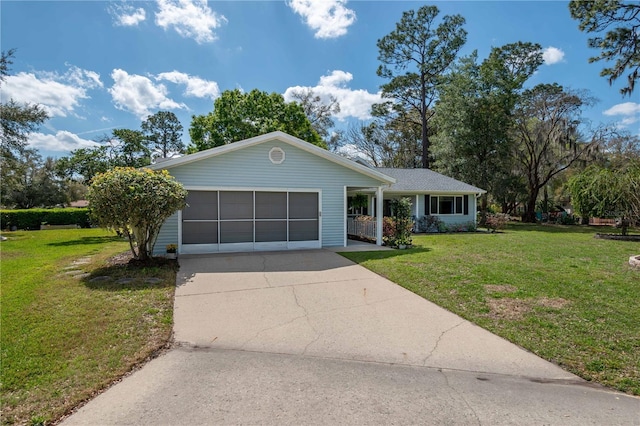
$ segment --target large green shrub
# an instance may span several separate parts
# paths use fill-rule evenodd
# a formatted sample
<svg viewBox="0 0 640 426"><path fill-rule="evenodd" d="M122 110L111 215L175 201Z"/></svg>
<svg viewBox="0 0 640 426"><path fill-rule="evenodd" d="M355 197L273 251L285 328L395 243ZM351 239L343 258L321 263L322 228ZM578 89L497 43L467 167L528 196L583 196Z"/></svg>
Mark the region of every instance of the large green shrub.
<svg viewBox="0 0 640 426"><path fill-rule="evenodd" d="M85 208L57 208L55 209L36 209L0 210L0 228L5 229L10 229L15 226L17 229L30 230L40 229L41 224L56 225L77 225L81 227L90 227L89 211Z"/></svg>
<svg viewBox="0 0 640 426"><path fill-rule="evenodd" d="M99 224L117 230L128 237L132 253L136 259L144 261L151 257L157 236L164 221L177 211L185 207L187 192L182 185L173 178L166 170L158 171L147 169L137 169L129 167L117 168L95 176L87 194L87 198L90 203L91 216L96 219Z"/></svg>

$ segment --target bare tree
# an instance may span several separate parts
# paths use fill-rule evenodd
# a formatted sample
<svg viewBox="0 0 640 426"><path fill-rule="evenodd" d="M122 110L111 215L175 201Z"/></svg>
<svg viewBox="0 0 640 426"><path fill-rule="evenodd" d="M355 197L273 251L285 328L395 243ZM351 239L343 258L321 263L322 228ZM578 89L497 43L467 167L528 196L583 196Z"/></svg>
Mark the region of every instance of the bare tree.
<svg viewBox="0 0 640 426"><path fill-rule="evenodd" d="M339 103L335 97L330 94L325 100L310 88L299 88L290 92L290 96L301 105L312 126L321 137L328 143L331 138L330 130L335 126L333 116L340 112L340 107Z"/></svg>

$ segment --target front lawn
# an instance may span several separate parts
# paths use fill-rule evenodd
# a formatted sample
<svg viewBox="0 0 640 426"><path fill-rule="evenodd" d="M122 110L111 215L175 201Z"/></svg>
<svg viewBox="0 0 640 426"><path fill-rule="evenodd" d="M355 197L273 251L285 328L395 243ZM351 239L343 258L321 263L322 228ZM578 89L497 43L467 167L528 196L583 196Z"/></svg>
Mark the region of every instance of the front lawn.
<svg viewBox="0 0 640 426"><path fill-rule="evenodd" d="M629 256L640 254L640 243L595 239L595 232L611 232L588 227L514 224L500 234L471 233L414 236L415 249L403 251L341 253L346 257L416 293L582 377L631 394L640 395L640 270L635 270L628 265Z"/></svg>
<svg viewBox="0 0 640 426"><path fill-rule="evenodd" d="M154 267L140 267L126 266L128 243L110 232L99 229L77 229L3 233L9 239L0 243L0 279L2 302L0 309L1 331L0 335L2 424L45 424L55 420L100 390L166 345L171 333L175 267L170 264ZM125 252L118 260L113 257Z"/></svg>

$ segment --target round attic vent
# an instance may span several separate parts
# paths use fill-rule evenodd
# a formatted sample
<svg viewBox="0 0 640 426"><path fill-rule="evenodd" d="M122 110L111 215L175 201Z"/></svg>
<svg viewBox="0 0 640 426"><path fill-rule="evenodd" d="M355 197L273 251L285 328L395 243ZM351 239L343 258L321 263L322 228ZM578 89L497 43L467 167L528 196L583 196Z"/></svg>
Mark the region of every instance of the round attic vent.
<svg viewBox="0 0 640 426"><path fill-rule="evenodd" d="M285 158L285 153L282 149L278 147L273 147L269 152L269 157L270 161L274 164L280 164L284 162Z"/></svg>

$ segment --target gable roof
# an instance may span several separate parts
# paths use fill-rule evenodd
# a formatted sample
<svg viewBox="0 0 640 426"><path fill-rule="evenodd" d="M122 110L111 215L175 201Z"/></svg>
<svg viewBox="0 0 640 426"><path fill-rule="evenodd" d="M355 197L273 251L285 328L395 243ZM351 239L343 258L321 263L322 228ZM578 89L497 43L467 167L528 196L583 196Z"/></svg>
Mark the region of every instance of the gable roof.
<svg viewBox="0 0 640 426"><path fill-rule="evenodd" d="M485 193L486 191L476 187L433 171L429 169L411 169L389 168L375 168L380 172L396 179L396 183L391 185L385 192L401 192L405 191L410 192L443 193L458 193L462 194L475 193Z"/></svg>
<svg viewBox="0 0 640 426"><path fill-rule="evenodd" d="M396 179L378 170L368 167L326 150L283 132L279 131L273 132L206 150L176 158L173 158L148 166L152 170L169 169L205 159L217 156L275 140L285 143L352 170L380 181L386 184L394 184Z"/></svg>

